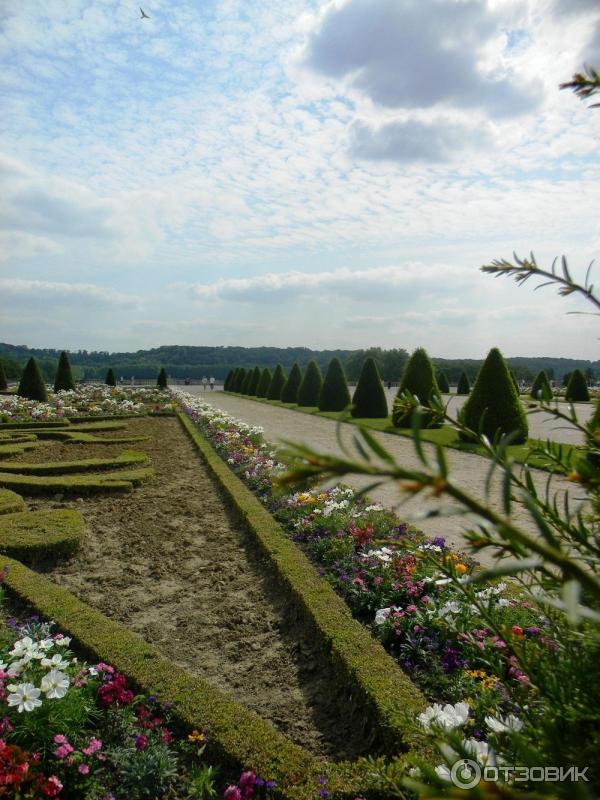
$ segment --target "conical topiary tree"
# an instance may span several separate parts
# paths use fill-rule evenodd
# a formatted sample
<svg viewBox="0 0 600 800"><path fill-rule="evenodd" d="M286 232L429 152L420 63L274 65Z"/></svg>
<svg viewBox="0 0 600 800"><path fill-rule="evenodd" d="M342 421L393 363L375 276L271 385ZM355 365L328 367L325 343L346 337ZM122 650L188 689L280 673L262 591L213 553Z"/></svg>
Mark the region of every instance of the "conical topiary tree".
<svg viewBox="0 0 600 800"><path fill-rule="evenodd" d="M47 402L48 398L46 387L42 375L35 359L32 356L27 363L22 375L16 394L27 399L36 400L43 402Z"/></svg>
<svg viewBox="0 0 600 800"><path fill-rule="evenodd" d="M497 434L514 434L513 443L522 443L527 440L528 430L527 420L507 364L498 348L492 348L479 372L472 391L460 412L461 421L473 431L480 431L492 441ZM462 435L463 439L468 437Z"/></svg>
<svg viewBox="0 0 600 800"><path fill-rule="evenodd" d="M259 386L262 373L260 368L257 365L252 372L252 378L249 384L248 395L252 396L256 396L258 391Z"/></svg>
<svg viewBox="0 0 600 800"><path fill-rule="evenodd" d="M240 390L243 395L249 395L251 386L253 382L254 370L249 370L246 374Z"/></svg>
<svg viewBox="0 0 600 800"><path fill-rule="evenodd" d="M458 381L456 393L458 395L468 395L470 392L470 383L468 377L464 371L463 371L460 376Z"/></svg>
<svg viewBox="0 0 600 800"><path fill-rule="evenodd" d="M388 414L387 400L376 362L373 358L367 358L364 363L352 400L353 404L351 411L352 417L365 418L386 418Z"/></svg>
<svg viewBox="0 0 600 800"><path fill-rule="evenodd" d="M224 382L223 389L225 391L229 391L229 388L235 373L235 369L233 369L228 372Z"/></svg>
<svg viewBox="0 0 600 800"><path fill-rule="evenodd" d="M342 366L338 358L333 358L328 366L326 374L322 384L318 402L319 411L340 411L346 408L350 405L350 396L344 371Z"/></svg>
<svg viewBox="0 0 600 800"><path fill-rule="evenodd" d="M518 381L512 369L509 368L509 372L515 388L517 392L517 395L520 395L520 389Z"/></svg>
<svg viewBox="0 0 600 800"><path fill-rule="evenodd" d="M167 388L168 381L166 372L164 368L161 368L157 378L157 387L163 389Z"/></svg>
<svg viewBox="0 0 600 800"><path fill-rule="evenodd" d="M112 386L112 387L116 386L116 381L114 373L112 368L109 368L106 375L105 381L105 385Z"/></svg>
<svg viewBox="0 0 600 800"><path fill-rule="evenodd" d="M574 369L570 377L565 393L565 399L572 402L585 401L589 401L590 398L587 384L584 374L578 369Z"/></svg>
<svg viewBox="0 0 600 800"><path fill-rule="evenodd" d="M392 422L395 427L411 427L414 406L405 400L405 393L409 393L417 397L422 408L421 413L421 426L426 427L440 426L439 414L426 410L433 399L442 400L435 378L433 365L426 351L422 348L417 348L408 361L398 389L392 413Z"/></svg>
<svg viewBox="0 0 600 800"><path fill-rule="evenodd" d="M541 370L537 375L531 387L530 396L534 399L550 400L554 396L545 370Z"/></svg>
<svg viewBox="0 0 600 800"><path fill-rule="evenodd" d="M272 380L273 376L269 368L265 367L261 374L256 393L256 397L266 397Z"/></svg>
<svg viewBox="0 0 600 800"><path fill-rule="evenodd" d="M278 364L273 375L273 377L267 393L267 398L271 400L280 400L283 388L286 382L286 378L285 373L281 364Z"/></svg>
<svg viewBox="0 0 600 800"><path fill-rule="evenodd" d="M237 393L241 393L243 385L245 381L246 375L246 369L242 367L238 369L236 378L235 383L232 383L232 391Z"/></svg>
<svg viewBox="0 0 600 800"><path fill-rule="evenodd" d="M438 387L441 393L446 394L450 394L450 389L448 379L445 372L440 372L437 377L437 381Z"/></svg>
<svg viewBox="0 0 600 800"><path fill-rule="evenodd" d="M62 351L60 355L54 382L54 392L74 390L75 386L70 364L66 352Z"/></svg>
<svg viewBox="0 0 600 800"><path fill-rule="evenodd" d="M323 381L320 369L316 361L310 360L298 391L297 402L299 406L309 406L313 407L318 406L321 389Z"/></svg>
<svg viewBox="0 0 600 800"><path fill-rule="evenodd" d="M294 363L287 380L282 390L281 397L281 401L287 403L297 403L298 394L299 388L302 382L302 373L298 364Z"/></svg>
<svg viewBox="0 0 600 800"><path fill-rule="evenodd" d="M0 364L0 391L6 391L8 388L8 384L2 363L1 361Z"/></svg>

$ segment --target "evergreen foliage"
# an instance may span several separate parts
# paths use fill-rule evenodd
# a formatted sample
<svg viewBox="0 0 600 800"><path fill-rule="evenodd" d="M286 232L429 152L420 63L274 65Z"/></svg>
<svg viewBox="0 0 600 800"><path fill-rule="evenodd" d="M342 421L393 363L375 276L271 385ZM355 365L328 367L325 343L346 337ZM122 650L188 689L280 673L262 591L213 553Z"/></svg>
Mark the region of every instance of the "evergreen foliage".
<svg viewBox="0 0 600 800"><path fill-rule="evenodd" d="M8 384L2 363L0 361L0 391L4 391L8 389Z"/></svg>
<svg viewBox="0 0 600 800"><path fill-rule="evenodd" d="M528 430L527 420L507 364L499 350L494 347L489 353L480 371L470 396L461 410L461 422L475 432L481 431L488 439L493 440L497 434L516 434L513 443L523 443L527 440Z"/></svg>
<svg viewBox="0 0 600 800"><path fill-rule="evenodd" d="M351 411L352 417L365 418L387 418L388 414L387 400L376 362L373 358L366 358L352 399L353 405Z"/></svg>
<svg viewBox="0 0 600 800"><path fill-rule="evenodd" d="M249 385L248 394L251 396L257 396L259 386L262 374L260 369L257 365L252 372L252 378Z"/></svg>
<svg viewBox="0 0 600 800"><path fill-rule="evenodd" d="M569 382L566 388L565 397L566 400L574 402L583 401L589 401L590 398L587 384L584 374L578 369L574 369L570 377Z"/></svg>
<svg viewBox="0 0 600 800"><path fill-rule="evenodd" d="M107 372L105 380L105 384L109 386L116 386L116 381L114 373L112 368L109 368Z"/></svg>
<svg viewBox="0 0 600 800"><path fill-rule="evenodd" d="M326 374L320 391L318 403L319 410L324 411L340 411L346 408L350 405L350 396L344 371L342 366L338 358L333 358L328 366Z"/></svg>
<svg viewBox="0 0 600 800"><path fill-rule="evenodd" d="M269 368L265 367L261 373L256 394L257 397L266 397L272 380L273 376Z"/></svg>
<svg viewBox="0 0 600 800"><path fill-rule="evenodd" d="M468 377L464 371L463 371L460 376L458 381L456 395L468 395L471 389Z"/></svg>
<svg viewBox="0 0 600 800"><path fill-rule="evenodd" d="M302 373L298 364L294 363L287 380L282 390L281 397L281 402L292 403L297 403L297 400L299 388L302 382Z"/></svg>
<svg viewBox="0 0 600 800"><path fill-rule="evenodd" d="M441 398L435 377L433 365L426 351L422 348L417 348L411 356L408 362L400 383L394 404L392 415L392 422L395 427L410 427L412 423L413 405L405 400L406 393L416 396L422 408L422 427L432 427L440 425L439 415L427 410L432 400Z"/></svg>
<svg viewBox="0 0 600 800"><path fill-rule="evenodd" d="M250 390L253 382L254 371L249 369L244 378L243 382L241 386L240 392L245 395L249 395Z"/></svg>
<svg viewBox="0 0 600 800"><path fill-rule="evenodd" d="M163 366L158 375L157 382L157 386L162 389L166 389L168 382L167 375Z"/></svg>
<svg viewBox="0 0 600 800"><path fill-rule="evenodd" d="M514 386L517 392L517 395L520 395L520 388L517 379L513 370L509 368L509 373L512 380Z"/></svg>
<svg viewBox="0 0 600 800"><path fill-rule="evenodd" d="M275 371L267 393L267 398L271 400L280 400L283 388L286 383L286 376L282 365L278 364Z"/></svg>
<svg viewBox="0 0 600 800"><path fill-rule="evenodd" d="M66 352L62 351L60 355L54 382L54 392L63 391L75 390L75 384L72 373L70 364Z"/></svg>
<svg viewBox="0 0 600 800"><path fill-rule="evenodd" d="M437 380L438 387L441 393L446 394L450 394L450 389L448 379L444 372L439 372Z"/></svg>
<svg viewBox="0 0 600 800"><path fill-rule="evenodd" d="M224 385L223 387L224 391L228 391L235 370L230 370L227 374L225 379L224 381Z"/></svg>
<svg viewBox="0 0 600 800"><path fill-rule="evenodd" d="M315 360L310 360L298 391L297 403L301 406L309 406L314 407L318 406L321 389L323 381L321 371Z"/></svg>
<svg viewBox="0 0 600 800"><path fill-rule="evenodd" d="M238 370L236 378L235 383L232 384L232 391L237 393L241 393L242 389L246 376L246 369L242 367Z"/></svg>
<svg viewBox="0 0 600 800"><path fill-rule="evenodd" d="M550 400L554 396L545 370L541 370L535 378L529 395L534 399L539 400Z"/></svg>
<svg viewBox="0 0 600 800"><path fill-rule="evenodd" d="M47 402L48 398L46 387L37 363L34 357L31 357L27 363L22 375L17 391L17 395L29 399L43 402Z"/></svg>

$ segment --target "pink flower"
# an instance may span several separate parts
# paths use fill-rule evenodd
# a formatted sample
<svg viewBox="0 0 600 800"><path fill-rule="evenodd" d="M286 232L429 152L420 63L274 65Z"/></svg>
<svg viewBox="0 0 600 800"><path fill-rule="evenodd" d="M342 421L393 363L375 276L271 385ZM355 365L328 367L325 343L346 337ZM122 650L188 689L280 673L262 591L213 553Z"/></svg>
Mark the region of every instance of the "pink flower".
<svg viewBox="0 0 600 800"><path fill-rule="evenodd" d="M256 776L254 772L250 771L246 771L241 774L239 781L239 787L241 791L243 798L250 798L254 793L254 785L256 780Z"/></svg>
<svg viewBox="0 0 600 800"><path fill-rule="evenodd" d="M64 744L68 743L67 737L61 734L56 734L53 739L56 744Z"/></svg>
<svg viewBox="0 0 600 800"><path fill-rule="evenodd" d="M91 737L87 747L83 748L82 752L86 755L90 756L92 755L102 748L102 742L94 737Z"/></svg>
<svg viewBox="0 0 600 800"><path fill-rule="evenodd" d="M54 752L57 758L62 759L67 757L73 751L73 747L67 742L59 746Z"/></svg>
<svg viewBox="0 0 600 800"><path fill-rule="evenodd" d="M379 585L383 584L384 580L382 576L375 576L373 580L373 584L376 586L381 586Z"/></svg>
<svg viewBox="0 0 600 800"><path fill-rule="evenodd" d="M243 800L241 791L236 785L230 785L226 788L223 796L224 800Z"/></svg>
<svg viewBox="0 0 600 800"><path fill-rule="evenodd" d="M431 598L427 595L423 595L421 598L421 602L426 603L426 604L430 602L431 602Z"/></svg>
<svg viewBox="0 0 600 800"><path fill-rule="evenodd" d="M137 750L143 750L148 746L149 740L145 735L141 734L135 737L135 746Z"/></svg>
<svg viewBox="0 0 600 800"><path fill-rule="evenodd" d="M417 611L417 606L413 604L411 604L406 607L406 611L409 613L413 613Z"/></svg>
<svg viewBox="0 0 600 800"><path fill-rule="evenodd" d="M78 772L83 775L87 775L88 774L90 770L88 765L81 763L83 764L79 764L78 768Z"/></svg>

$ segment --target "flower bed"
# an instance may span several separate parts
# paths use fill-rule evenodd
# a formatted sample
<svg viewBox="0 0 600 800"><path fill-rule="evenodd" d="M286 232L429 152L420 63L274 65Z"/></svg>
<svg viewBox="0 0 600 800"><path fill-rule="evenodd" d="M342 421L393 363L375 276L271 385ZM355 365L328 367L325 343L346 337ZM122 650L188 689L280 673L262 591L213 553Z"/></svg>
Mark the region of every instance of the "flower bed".
<svg viewBox="0 0 600 800"><path fill-rule="evenodd" d="M535 694L521 665L529 659L552 661L558 657L551 620L541 617L505 583L494 583L477 590L465 582L474 565L461 555L450 551L442 539L429 540L421 533L406 526L390 512L355 495L352 489L341 487L284 495L272 493L272 482L282 468L273 449L262 440L262 429L246 425L189 395L178 394L182 407L237 475L245 481L293 539L302 544L327 579L346 600L357 618L365 622L434 705L418 720L423 728L450 727L462 727L471 751L480 760L487 758L486 740L522 723L517 714L535 714ZM503 637L494 632L488 621L491 613L503 622Z"/></svg>
<svg viewBox="0 0 600 800"><path fill-rule="evenodd" d="M75 417L106 417L143 414L149 411L163 412L171 408L171 398L168 392L150 388L120 388L101 385L82 385L71 391L49 392L48 404L26 399L15 395L0 396L0 423L25 422L38 422L60 420Z"/></svg>
<svg viewBox="0 0 600 800"><path fill-rule="evenodd" d="M207 739L205 733L195 730L187 735L174 733L170 719L171 703L160 703L156 697L136 693L125 677L109 664L102 662L92 665L78 659L69 648L71 639L53 630L53 625L34 616L22 624L11 618L0 630L0 796L28 798L87 798L91 800L134 800L138 798L182 797L193 798L216 797L216 770L206 763L204 755ZM227 784L223 796L232 800L273 797L277 793L276 782L262 780L252 771L244 771L237 782ZM225 775L220 775L221 788L226 786Z"/></svg>

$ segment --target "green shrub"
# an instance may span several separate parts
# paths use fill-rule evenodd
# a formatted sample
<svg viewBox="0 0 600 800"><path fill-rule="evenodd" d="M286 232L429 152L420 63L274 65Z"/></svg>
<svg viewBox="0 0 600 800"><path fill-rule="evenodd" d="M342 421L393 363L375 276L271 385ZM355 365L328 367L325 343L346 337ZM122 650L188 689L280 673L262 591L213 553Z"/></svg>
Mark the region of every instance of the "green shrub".
<svg viewBox="0 0 600 800"><path fill-rule="evenodd" d="M519 384L515 375L512 369L509 368L509 373L518 396L520 393L520 389Z"/></svg>
<svg viewBox="0 0 600 800"><path fill-rule="evenodd" d="M0 391L4 391L8 389L8 384L2 363L0 361Z"/></svg>
<svg viewBox="0 0 600 800"><path fill-rule="evenodd" d="M105 381L105 385L112 386L116 386L116 382L113 370L112 368L109 368L106 375Z"/></svg>
<svg viewBox="0 0 600 800"><path fill-rule="evenodd" d="M266 397L273 377L271 370L265 367L261 374L256 393L256 397Z"/></svg>
<svg viewBox="0 0 600 800"><path fill-rule="evenodd" d="M322 383L322 376L318 364L313 360L309 361L305 374L298 391L297 401L298 405L316 407L318 405Z"/></svg>
<svg viewBox="0 0 600 800"><path fill-rule="evenodd" d="M530 396L534 399L550 400L554 396L545 370L541 370L537 375L532 385Z"/></svg>
<svg viewBox="0 0 600 800"><path fill-rule="evenodd" d="M42 510L38 511L22 511L3 515L0 533L0 553L8 555L30 565L43 560L69 557L83 543L84 533L84 522L80 513L72 510Z"/></svg>
<svg viewBox="0 0 600 800"><path fill-rule="evenodd" d="M472 391L461 411L461 422L476 433L480 431L492 441L497 434L516 434L513 443L522 443L527 440L528 428L527 420L507 364L499 350L494 347L488 355L478 375ZM466 434L461 434L462 439L467 439Z"/></svg>
<svg viewBox="0 0 600 800"><path fill-rule="evenodd" d="M168 382L166 371L163 366L160 371L158 375L157 382L157 387L161 389L166 389Z"/></svg>
<svg viewBox="0 0 600 800"><path fill-rule="evenodd" d="M320 391L318 403L319 410L324 411L340 411L346 408L350 405L350 396L344 371L342 366L338 358L333 358L329 365Z"/></svg>
<svg viewBox="0 0 600 800"><path fill-rule="evenodd" d="M590 398L587 384L584 374L578 369L574 369L571 375L566 389L565 396L566 400L575 402L582 401L589 401Z"/></svg>
<svg viewBox="0 0 600 800"><path fill-rule="evenodd" d="M351 411L352 417L365 418L386 418L388 414L387 400L376 362L373 358L367 358L364 363L352 400L353 404Z"/></svg>
<svg viewBox="0 0 600 800"><path fill-rule="evenodd" d="M13 491L6 489L0 489L0 515L4 514L8 514L16 512L25 511L26 509L25 503L22 497Z"/></svg>
<svg viewBox="0 0 600 800"><path fill-rule="evenodd" d="M446 394L450 394L450 389L448 379L445 372L440 372L437 378L438 387L441 393Z"/></svg>
<svg viewBox="0 0 600 800"><path fill-rule="evenodd" d="M257 365L252 372L252 379L249 386L249 391L246 393L252 396L256 396L257 394L261 378L261 370Z"/></svg>
<svg viewBox="0 0 600 800"><path fill-rule="evenodd" d="M37 363L32 356L27 363L20 381L17 391L18 395L27 399L47 402L48 398L46 387Z"/></svg>
<svg viewBox="0 0 600 800"><path fill-rule="evenodd" d="M298 394L299 388L302 382L302 373L297 363L294 364L287 380L282 390L281 397L281 401L287 403L297 403Z"/></svg>
<svg viewBox="0 0 600 800"><path fill-rule="evenodd" d="M243 382L241 386L240 392L245 395L249 395L252 386L254 375L254 370L248 370L246 374Z"/></svg>
<svg viewBox="0 0 600 800"><path fill-rule="evenodd" d="M456 393L458 395L468 395L470 392L470 383L468 377L464 371L463 371L460 376L458 381Z"/></svg>
<svg viewBox="0 0 600 800"><path fill-rule="evenodd" d="M245 368L241 367L238 371L235 381L232 385L232 391L239 393L242 393L242 388L246 378L246 372Z"/></svg>
<svg viewBox="0 0 600 800"><path fill-rule="evenodd" d="M280 400L283 388L286 382L286 378L285 373L281 364L278 364L275 371L267 393L267 398L271 400Z"/></svg>
<svg viewBox="0 0 600 800"><path fill-rule="evenodd" d="M60 355L54 382L54 392L63 391L71 391L75 389L75 384L72 373L71 368L66 352L62 351Z"/></svg>
<svg viewBox="0 0 600 800"><path fill-rule="evenodd" d="M233 369L228 372L224 382L224 388L223 386L224 391L229 391L232 380L234 377L235 373L235 369Z"/></svg>
<svg viewBox="0 0 600 800"><path fill-rule="evenodd" d="M412 423L413 405L410 400L406 400L408 393L418 398L419 402L422 407L422 427L433 427L440 424L439 415L427 410L432 400L436 399L441 400L440 393L435 378L433 365L426 351L422 348L417 348L411 356L407 364L398 389L392 413L392 422L395 427L410 427Z"/></svg>

